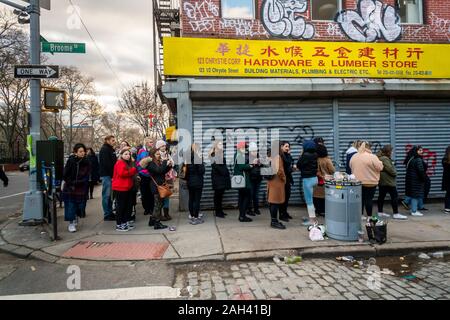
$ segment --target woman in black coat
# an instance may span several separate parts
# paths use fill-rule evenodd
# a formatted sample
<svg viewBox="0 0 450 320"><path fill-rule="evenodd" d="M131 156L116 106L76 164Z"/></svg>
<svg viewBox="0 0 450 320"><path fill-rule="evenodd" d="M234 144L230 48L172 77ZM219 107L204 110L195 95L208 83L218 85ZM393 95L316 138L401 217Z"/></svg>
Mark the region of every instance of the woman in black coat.
<svg viewBox="0 0 450 320"><path fill-rule="evenodd" d="M200 224L204 222L202 218L199 215L200 209L200 205L204 182L205 166L202 157L200 148L195 142L191 148L191 163L187 165L186 172L186 176L187 184L189 192L189 209L191 218L190 223L194 225Z"/></svg>
<svg viewBox="0 0 450 320"><path fill-rule="evenodd" d="M411 203L411 216L423 216L423 214L418 211L418 207L421 200L424 196L425 191L426 173L423 160L422 158L423 154L423 150L421 146L414 146L409 152L404 162L406 166L405 188L406 202Z"/></svg>
<svg viewBox="0 0 450 320"><path fill-rule="evenodd" d="M446 149L445 155L442 161L443 168L442 189L444 191L446 191L445 200L445 208L444 212L448 214L450 213L450 147L449 145Z"/></svg>
<svg viewBox="0 0 450 320"><path fill-rule="evenodd" d="M69 232L77 232L77 216L84 216L85 212L88 190L90 171L90 164L85 155L86 153L86 147L82 144L76 144L73 150L73 154L69 157L65 166L63 174L64 186L62 192L64 202L65 214L65 221L69 221L69 227L68 225Z"/></svg>
<svg viewBox="0 0 450 320"><path fill-rule="evenodd" d="M93 149L88 147L87 152L87 158L90 164L91 168L91 172L89 180L89 198L93 200L93 194L94 188L97 184L100 179L99 166L99 162L97 157Z"/></svg>
<svg viewBox="0 0 450 320"><path fill-rule="evenodd" d="M226 160L224 157L223 143L220 141L216 141L213 147L210 151L209 155L211 162L211 177L212 185L214 192L214 200L215 216L221 218L225 218L226 214L223 211L223 198L225 191L231 189L231 178L229 170L226 164Z"/></svg>

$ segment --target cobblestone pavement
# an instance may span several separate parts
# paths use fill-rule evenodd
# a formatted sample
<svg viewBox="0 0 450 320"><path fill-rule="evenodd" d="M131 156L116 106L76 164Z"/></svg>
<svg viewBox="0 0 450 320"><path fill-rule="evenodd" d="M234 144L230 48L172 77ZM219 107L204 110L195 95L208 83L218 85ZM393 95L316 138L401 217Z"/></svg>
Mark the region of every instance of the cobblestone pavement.
<svg viewBox="0 0 450 320"><path fill-rule="evenodd" d="M285 299L368 300L433 300L437 299L450 300L450 259L433 259L426 262L416 262L415 270L406 269L397 275L392 274L377 261L377 266L366 262L361 266L357 268L351 263L345 263L334 260L316 259L309 259L296 264L277 264L273 262L219 263L199 263L177 268L175 286L182 289L182 294L188 299L246 300ZM399 262L397 267L406 268L405 262ZM401 278L405 271L409 274L409 279Z"/></svg>

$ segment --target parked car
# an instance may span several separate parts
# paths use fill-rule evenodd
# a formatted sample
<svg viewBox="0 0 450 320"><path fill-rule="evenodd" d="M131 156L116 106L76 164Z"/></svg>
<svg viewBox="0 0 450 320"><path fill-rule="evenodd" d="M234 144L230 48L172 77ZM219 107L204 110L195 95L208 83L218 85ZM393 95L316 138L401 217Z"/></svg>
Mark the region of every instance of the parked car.
<svg viewBox="0 0 450 320"><path fill-rule="evenodd" d="M21 172L28 171L29 169L29 161L27 161L19 165L19 169Z"/></svg>

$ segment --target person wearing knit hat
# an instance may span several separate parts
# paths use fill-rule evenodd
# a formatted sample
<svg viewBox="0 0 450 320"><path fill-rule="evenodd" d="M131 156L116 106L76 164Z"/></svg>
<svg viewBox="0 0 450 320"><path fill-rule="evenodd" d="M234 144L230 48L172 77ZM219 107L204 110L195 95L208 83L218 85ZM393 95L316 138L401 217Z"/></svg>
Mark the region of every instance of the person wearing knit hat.
<svg viewBox="0 0 450 320"><path fill-rule="evenodd" d="M158 140L156 143L155 147L157 148L155 149L160 149L161 147L166 146L166 142L162 140Z"/></svg>
<svg viewBox="0 0 450 320"><path fill-rule="evenodd" d="M303 152L300 158L297 163L297 167L298 167L301 173L302 182L303 188L303 192L307 208L309 219L305 219L303 225L307 226L316 224L317 222L314 204L313 203L313 191L314 187L318 184L318 179L317 175L318 167L317 160L316 145L313 140L308 140L303 143Z"/></svg>

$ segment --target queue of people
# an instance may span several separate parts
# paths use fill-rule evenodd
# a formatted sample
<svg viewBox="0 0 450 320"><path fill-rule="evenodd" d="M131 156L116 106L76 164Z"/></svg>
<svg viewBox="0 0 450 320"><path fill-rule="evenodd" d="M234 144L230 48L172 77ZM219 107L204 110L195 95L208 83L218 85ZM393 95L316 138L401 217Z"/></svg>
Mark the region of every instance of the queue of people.
<svg viewBox="0 0 450 320"><path fill-rule="evenodd" d="M78 217L85 217L86 200L93 198L93 188L101 178L102 184L102 205L105 221L116 221L116 231L123 232L133 229L135 220L133 213L139 191L145 214L149 216L148 225L156 230L168 228L162 222L172 220L170 214L170 194L178 174L174 169L175 165L165 141L145 138L143 145L133 148L125 140L115 149L115 136L107 136L97 158L93 149L77 143L65 166L63 196L65 204L65 219L69 224L69 232L76 232ZM285 229L292 216L288 213L289 201L294 183L293 173L297 171L301 174L299 183L308 214L301 223L306 227L318 223L317 215L325 216L325 177L335 174L335 168L322 138L318 137L313 140L303 141L303 151L295 164L292 155L289 141L273 142L272 150L278 150L275 154L260 155L256 143L237 142L232 167L228 167L224 152L224 144L216 140L208 154L211 165L211 180L214 193L214 216L222 219L227 216L223 209L223 200L227 190L234 188L238 191L239 222L250 223L260 214L260 190L263 179L267 180L267 200L271 218L270 227L277 229ZM397 170L392 159L393 147L385 144L377 154L372 154L372 147L368 141L356 140L346 153L346 171L362 183L362 213L366 212L368 219L372 216L373 202L377 188L379 192L377 203L377 216L390 217L384 210L384 198L389 193L394 219L406 220L407 216L398 212ZM401 203L410 210L412 216L420 217L427 193L428 176L422 146L415 146L409 151L404 163L406 169L405 198ZM189 223L193 225L203 224L204 220L200 211L206 170L201 147L195 143L191 147L191 163L181 165L180 178L185 179L189 192ZM441 161L444 171L441 190L446 191L444 213L450 213L450 146ZM233 186L232 179L240 182ZM113 200L115 204L115 214L113 208Z"/></svg>

